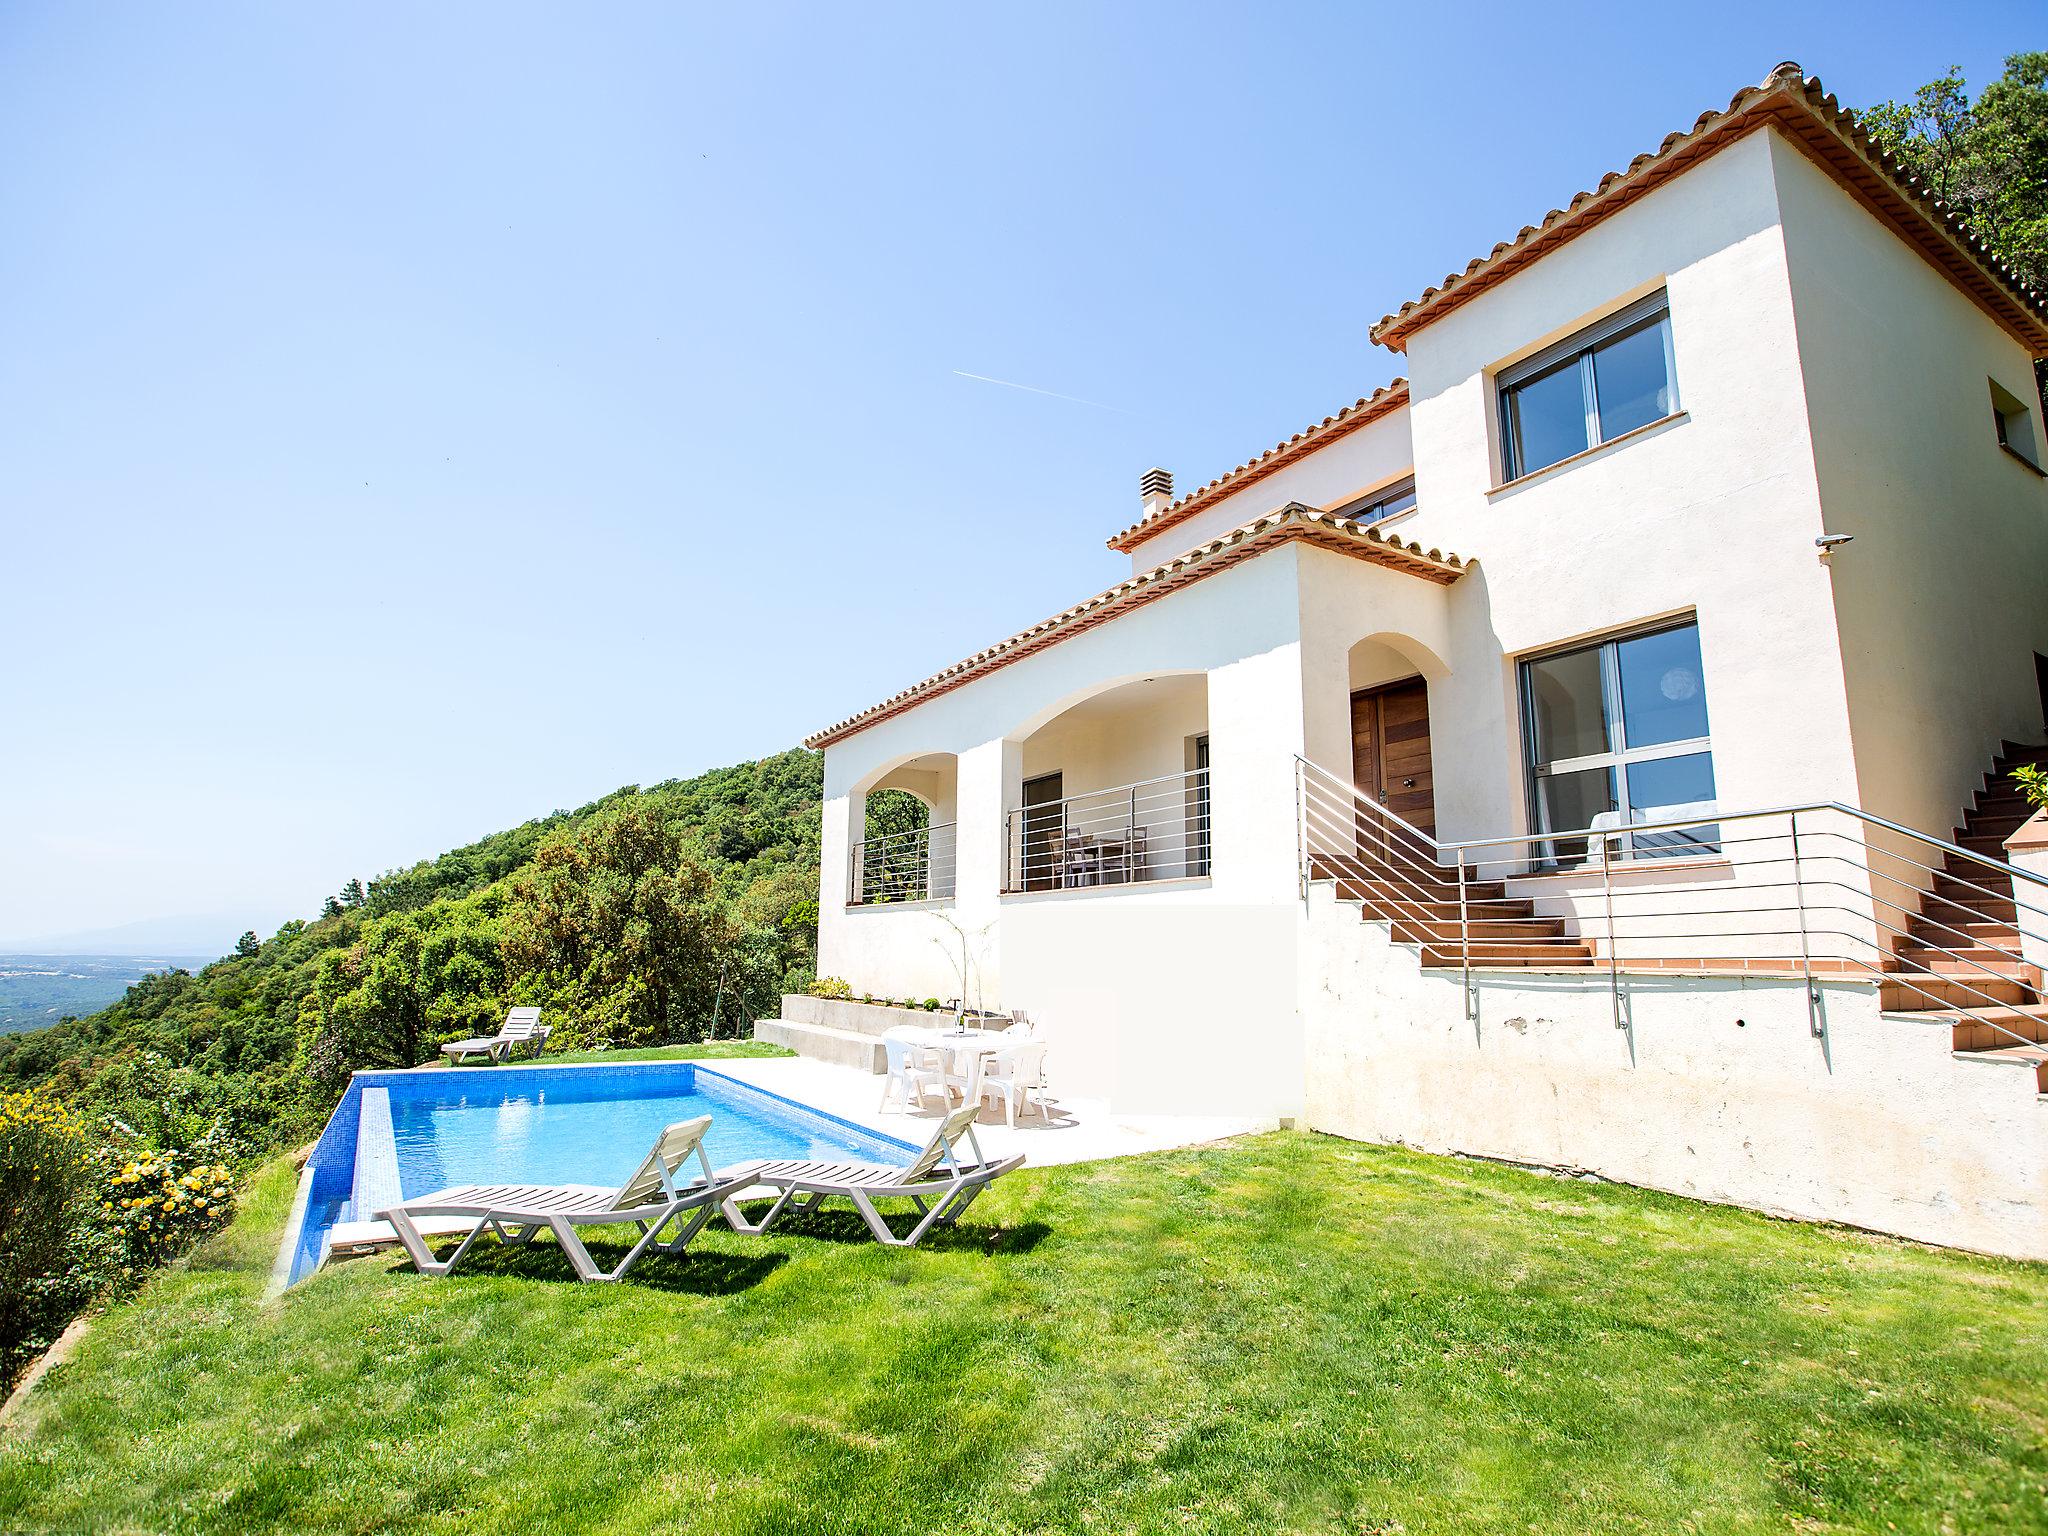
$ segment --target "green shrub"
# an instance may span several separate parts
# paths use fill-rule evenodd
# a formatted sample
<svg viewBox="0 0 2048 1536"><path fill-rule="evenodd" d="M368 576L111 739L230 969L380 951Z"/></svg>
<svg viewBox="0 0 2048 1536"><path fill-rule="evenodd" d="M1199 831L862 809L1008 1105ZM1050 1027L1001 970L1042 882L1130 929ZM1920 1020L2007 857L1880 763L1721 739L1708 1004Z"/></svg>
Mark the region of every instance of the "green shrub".
<svg viewBox="0 0 2048 1536"><path fill-rule="evenodd" d="M840 978L828 976L814 978L809 987L810 995L823 999L838 1000L850 1000L853 995L850 984Z"/></svg>
<svg viewBox="0 0 2048 1536"><path fill-rule="evenodd" d="M47 1344L69 1315L66 1282L71 1235L90 1173L89 1145L83 1126L70 1111L50 1097L31 1091L0 1095L0 1381L9 1380L26 1357Z"/></svg>
<svg viewBox="0 0 2048 1536"><path fill-rule="evenodd" d="M233 1176L225 1165L196 1163L180 1171L178 1158L168 1154L150 1154L115 1166L118 1159L109 1153L102 1162L104 1180L98 1218L121 1235L135 1270L167 1264L203 1237L223 1228L232 1214Z"/></svg>
<svg viewBox="0 0 2048 1536"><path fill-rule="evenodd" d="M940 1000L935 997L927 997L920 1006L927 1012L937 1012L942 1005Z"/></svg>
<svg viewBox="0 0 2048 1536"><path fill-rule="evenodd" d="M2048 810L2048 771L2039 766L2027 765L2014 770L2011 775L2028 801L2038 810Z"/></svg>

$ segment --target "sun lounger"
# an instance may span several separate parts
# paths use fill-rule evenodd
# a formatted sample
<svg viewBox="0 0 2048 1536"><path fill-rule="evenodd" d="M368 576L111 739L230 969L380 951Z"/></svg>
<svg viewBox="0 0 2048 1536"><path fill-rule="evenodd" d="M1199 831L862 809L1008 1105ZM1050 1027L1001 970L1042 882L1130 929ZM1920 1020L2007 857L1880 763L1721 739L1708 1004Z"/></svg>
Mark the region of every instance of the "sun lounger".
<svg viewBox="0 0 2048 1536"><path fill-rule="evenodd" d="M744 1164L720 1171L719 1180L780 1191L774 1203L757 1224L747 1222L734 1193L724 1197L721 1209L735 1231L757 1235L766 1231L788 1210L810 1211L836 1195L851 1200L878 1241L893 1246L915 1246L933 1225L951 1226L991 1181L1025 1163L1021 1153L997 1162L984 1156L972 1126L980 1107L978 1101L950 1113L921 1154L907 1167L824 1161L785 1160ZM907 1236L896 1236L874 1201L898 1197L911 1201L920 1218ZM963 1161L959 1149L963 1137L973 1156Z"/></svg>
<svg viewBox="0 0 2048 1536"><path fill-rule="evenodd" d="M550 1029L540 1023L541 1008L535 1007L518 1007L510 1010L499 1032L491 1037L477 1037L445 1044L440 1049L451 1065L457 1065L472 1056L482 1056L494 1063L509 1059L521 1046L529 1045L539 1055Z"/></svg>
<svg viewBox="0 0 2048 1536"><path fill-rule="evenodd" d="M451 1272L485 1231L494 1232L502 1242L525 1246L544 1229L552 1231L582 1282L617 1282L651 1249L673 1254L681 1253L725 1198L746 1187L750 1179L713 1174L701 1144L712 1117L702 1116L666 1127L634 1174L615 1191L588 1185L466 1185L443 1190L375 1213L377 1219L390 1224L421 1274L437 1278ZM640 1238L613 1271L599 1270L575 1228L628 1223L639 1228ZM472 1228L446 1261L435 1261L418 1224L422 1219L452 1217L474 1218ZM694 1156L702 1177L683 1178L684 1167ZM661 1235L672 1222L677 1228L671 1237Z"/></svg>

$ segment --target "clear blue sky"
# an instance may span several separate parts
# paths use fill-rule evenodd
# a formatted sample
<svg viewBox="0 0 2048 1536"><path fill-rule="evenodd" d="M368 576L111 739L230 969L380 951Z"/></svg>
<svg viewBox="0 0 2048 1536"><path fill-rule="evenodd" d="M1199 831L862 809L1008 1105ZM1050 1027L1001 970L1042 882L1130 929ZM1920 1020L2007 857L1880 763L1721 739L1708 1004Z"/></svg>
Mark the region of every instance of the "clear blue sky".
<svg viewBox="0 0 2048 1536"><path fill-rule="evenodd" d="M84 5L13 0L0 10L0 620L9 701L0 764L0 940L189 916L210 949L304 913L341 884L609 790L768 753L1114 580L1125 564L1100 542L1136 512L1138 473L1157 462L1196 485L1400 371L1365 339L1371 321L1791 56L1852 105L1903 94L1953 62L1980 86L2007 52L2048 42L2039 3L1899 6L1157 5ZM1080 398L1087 405L960 377L966 371Z"/></svg>

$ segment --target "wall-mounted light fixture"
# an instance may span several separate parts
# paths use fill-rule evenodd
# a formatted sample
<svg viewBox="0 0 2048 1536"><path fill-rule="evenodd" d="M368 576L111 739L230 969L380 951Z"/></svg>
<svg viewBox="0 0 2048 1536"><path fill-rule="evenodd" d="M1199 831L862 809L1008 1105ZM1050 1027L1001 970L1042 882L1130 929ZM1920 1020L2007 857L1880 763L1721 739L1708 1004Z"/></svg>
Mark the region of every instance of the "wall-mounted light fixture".
<svg viewBox="0 0 2048 1536"><path fill-rule="evenodd" d="M1816 538L1814 542L1819 551L1819 558L1824 565L1838 547L1852 541L1855 535L1846 533L1824 534Z"/></svg>

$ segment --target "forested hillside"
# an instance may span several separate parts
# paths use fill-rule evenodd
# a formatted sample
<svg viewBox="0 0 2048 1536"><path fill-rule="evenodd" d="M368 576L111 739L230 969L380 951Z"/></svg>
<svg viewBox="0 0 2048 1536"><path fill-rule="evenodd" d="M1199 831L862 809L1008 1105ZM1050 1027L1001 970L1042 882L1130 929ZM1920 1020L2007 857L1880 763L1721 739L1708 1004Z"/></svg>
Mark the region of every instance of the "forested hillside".
<svg viewBox="0 0 2048 1536"><path fill-rule="evenodd" d="M739 1032L783 990L808 984L815 955L821 758L799 750L645 789L625 788L575 812L560 812L369 882L350 880L315 920L289 922L268 940L247 934L236 952L199 970L150 977L102 1013L0 1041L0 1090L40 1084L74 1105L109 1115L155 1145L236 1157L278 1145L317 1126L352 1069L411 1065L432 1057L441 1041L494 1029L510 1004L541 1004L557 1045L662 1043Z"/></svg>

